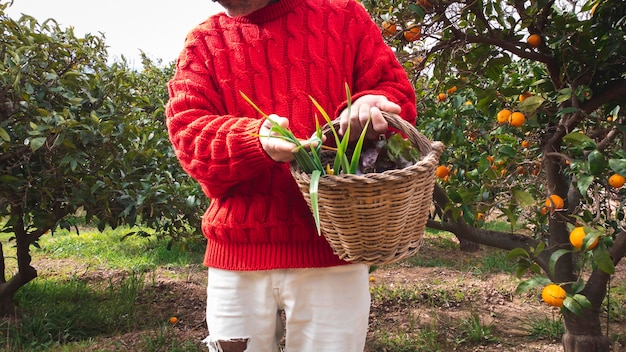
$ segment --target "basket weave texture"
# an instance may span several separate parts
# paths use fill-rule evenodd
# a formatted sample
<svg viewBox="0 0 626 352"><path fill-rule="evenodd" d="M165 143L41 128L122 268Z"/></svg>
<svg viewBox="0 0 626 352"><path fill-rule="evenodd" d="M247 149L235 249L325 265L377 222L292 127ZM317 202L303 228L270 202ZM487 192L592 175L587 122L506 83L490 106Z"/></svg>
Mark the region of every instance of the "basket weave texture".
<svg viewBox="0 0 626 352"><path fill-rule="evenodd" d="M420 248L432 202L435 174L444 145L440 142L432 142L420 133L409 123L396 115L382 112L390 126L402 132L420 153L420 160L415 164L405 168L361 175L346 174L334 175L325 175L320 178L318 187L318 203L321 231L336 254L342 259L350 262L377 265L393 263L415 254ZM310 176L293 164L291 171L310 209L311 201L309 196ZM322 132L327 136L331 135L330 126L325 125ZM338 129L338 120L332 123Z"/></svg>

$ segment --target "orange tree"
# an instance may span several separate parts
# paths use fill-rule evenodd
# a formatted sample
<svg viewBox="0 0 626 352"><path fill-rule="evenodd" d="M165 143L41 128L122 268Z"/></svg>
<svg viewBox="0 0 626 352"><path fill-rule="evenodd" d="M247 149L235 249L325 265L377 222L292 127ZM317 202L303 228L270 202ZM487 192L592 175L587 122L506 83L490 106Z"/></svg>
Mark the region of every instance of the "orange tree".
<svg viewBox="0 0 626 352"><path fill-rule="evenodd" d="M199 188L180 168L169 143L164 124L163 104L167 96L165 83L172 73L172 65L161 69L145 58L142 72L131 70L123 63L108 64L105 43L101 37L90 35L78 39L71 29L62 29L52 19L40 24L28 15L14 21L3 12L7 5L0 3L0 232L7 233L10 243L16 247L16 265L4 265L13 257L5 255L4 242L0 242L0 314L15 313L13 300L15 292L38 275L31 262L30 249L45 234L59 227L68 228L72 225L68 218L78 212L102 229L106 226L115 227L124 224L149 226L168 239L184 238L200 224L200 209L207 206ZM147 234L139 229L137 234Z"/></svg>
<svg viewBox="0 0 626 352"><path fill-rule="evenodd" d="M453 232L459 239L510 250L510 256L518 261L519 291L543 285L547 303L561 307L566 330L562 341L566 352L609 351L610 340L601 332L600 317L610 278L626 251L623 178L626 174L625 128L626 76L626 3L621 0L399 0L363 0L375 20L395 24L396 33L385 36L415 83L420 116L417 127L448 146L440 162L452 169L447 177L439 180L434 196L439 217L431 220L427 226ZM510 231L495 231L484 228L485 218L508 221ZM402 33L416 26L420 28L421 40L408 41ZM563 297L553 284L566 290Z"/></svg>

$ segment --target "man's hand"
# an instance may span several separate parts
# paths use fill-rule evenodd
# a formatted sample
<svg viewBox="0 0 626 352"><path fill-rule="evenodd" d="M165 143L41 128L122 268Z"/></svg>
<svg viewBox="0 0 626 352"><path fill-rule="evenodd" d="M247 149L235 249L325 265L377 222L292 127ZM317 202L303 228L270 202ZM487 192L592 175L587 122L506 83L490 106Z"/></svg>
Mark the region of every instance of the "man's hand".
<svg viewBox="0 0 626 352"><path fill-rule="evenodd" d="M379 95L364 95L353 102L351 108L349 117L348 114L348 109L344 109L340 115L340 128L339 133L343 136L349 124L350 128L350 140L353 141L358 139L370 116L371 120L366 136L369 139L377 139L379 135L387 132L388 126L387 122L382 115L381 111L398 114L401 112L401 106L390 101L385 96Z"/></svg>
<svg viewBox="0 0 626 352"><path fill-rule="evenodd" d="M274 161L281 162L290 162L294 159L293 150L296 146L296 145L281 138L275 137L280 135L272 131L273 124L269 119L277 123L284 128L289 128L289 121L287 118L272 114L264 122L261 126L259 132L259 136L260 142L264 150Z"/></svg>

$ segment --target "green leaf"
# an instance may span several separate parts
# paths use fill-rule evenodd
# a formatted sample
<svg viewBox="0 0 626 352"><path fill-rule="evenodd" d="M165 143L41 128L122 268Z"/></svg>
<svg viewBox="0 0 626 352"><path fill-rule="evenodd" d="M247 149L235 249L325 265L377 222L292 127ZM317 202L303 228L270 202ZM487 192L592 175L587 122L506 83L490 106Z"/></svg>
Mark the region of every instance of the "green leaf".
<svg viewBox="0 0 626 352"><path fill-rule="evenodd" d="M45 137L35 137L29 140L29 145L31 149L33 152L37 150L43 146L46 142L47 138Z"/></svg>
<svg viewBox="0 0 626 352"><path fill-rule="evenodd" d="M532 196L529 192L524 191L520 189L513 189L513 195L516 201L523 207L532 206L535 202L534 198Z"/></svg>
<svg viewBox="0 0 626 352"><path fill-rule="evenodd" d="M563 137L563 141L571 144L578 147L583 147L583 144L594 144L595 146L595 142L591 138L584 134L579 132L573 132L568 134Z"/></svg>
<svg viewBox="0 0 626 352"><path fill-rule="evenodd" d="M350 166L349 174L356 174L358 169L360 158L361 152L365 138L371 119L371 114L363 129L354 149Z"/></svg>
<svg viewBox="0 0 626 352"><path fill-rule="evenodd" d="M513 157L517 154L517 152L512 146L508 145L502 145L498 150L498 156L502 156Z"/></svg>
<svg viewBox="0 0 626 352"><path fill-rule="evenodd" d="M568 296L564 299L563 303L563 307L578 316L582 316L583 312L581 305L575 300L572 297Z"/></svg>
<svg viewBox="0 0 626 352"><path fill-rule="evenodd" d="M560 109L558 110L557 115L559 117L564 115L571 114L575 113L579 111L579 108L575 107L566 107L568 108Z"/></svg>
<svg viewBox="0 0 626 352"><path fill-rule="evenodd" d="M252 106L256 111L264 117L266 118L269 116L263 112L248 96L241 91L240 90L240 94L246 102Z"/></svg>
<svg viewBox="0 0 626 352"><path fill-rule="evenodd" d="M518 106L518 110L519 110L525 113L530 114L534 113L537 108L542 105L542 104L545 100L543 97L534 95L523 100Z"/></svg>
<svg viewBox="0 0 626 352"><path fill-rule="evenodd" d="M608 274L611 275L615 273L615 267L610 255L606 247L602 243L598 247L593 250L593 262L597 265L599 269Z"/></svg>
<svg viewBox="0 0 626 352"><path fill-rule="evenodd" d="M10 142L10 137L6 130L1 127L0 128L0 138L5 141L8 142Z"/></svg>
<svg viewBox="0 0 626 352"><path fill-rule="evenodd" d="M575 301L581 306L584 308L589 309L593 308L592 307L591 303L586 296L585 296L581 294L576 294L572 297L574 301Z"/></svg>
<svg viewBox="0 0 626 352"><path fill-rule="evenodd" d="M579 279L579 280L572 284L571 288L572 292L576 293L580 293L584 288L585 284L585 282L583 279Z"/></svg>
<svg viewBox="0 0 626 352"><path fill-rule="evenodd" d="M572 251L564 249L560 249L556 251L550 256L549 267L549 272L551 276L554 276L555 270L555 266L560 257L571 252Z"/></svg>
<svg viewBox="0 0 626 352"><path fill-rule="evenodd" d="M577 177L577 183L578 189L581 194L587 194L587 191L589 187L592 183L594 179L594 177L590 175L583 174L579 174Z"/></svg>
<svg viewBox="0 0 626 352"><path fill-rule="evenodd" d="M626 175L626 159L609 159L608 164L609 162L609 166L614 172L619 174L623 176Z"/></svg>
<svg viewBox="0 0 626 352"><path fill-rule="evenodd" d="M530 253L529 255L528 251L523 248L518 247L513 249L507 253L506 258L508 260L515 260L521 257L524 258L530 258Z"/></svg>
<svg viewBox="0 0 626 352"><path fill-rule="evenodd" d="M525 292L535 287L543 286L547 285L551 283L551 280L545 277L541 276L537 276L521 282L516 289L515 293L518 294Z"/></svg>
<svg viewBox="0 0 626 352"><path fill-rule="evenodd" d="M321 170L313 170L312 174L311 174L309 194L314 218L317 230L319 235L321 235L321 230L319 214L318 194L319 182L321 175Z"/></svg>
<svg viewBox="0 0 626 352"><path fill-rule="evenodd" d="M588 156L589 170L593 175L598 176L604 173L608 165L608 161L600 151L594 149Z"/></svg>

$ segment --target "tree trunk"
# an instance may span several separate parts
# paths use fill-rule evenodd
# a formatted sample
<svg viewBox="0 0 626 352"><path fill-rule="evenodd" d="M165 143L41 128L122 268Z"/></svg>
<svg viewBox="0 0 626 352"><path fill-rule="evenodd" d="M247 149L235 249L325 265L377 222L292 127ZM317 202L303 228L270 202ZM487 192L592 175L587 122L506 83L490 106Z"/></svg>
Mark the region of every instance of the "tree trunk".
<svg viewBox="0 0 626 352"><path fill-rule="evenodd" d="M18 267L17 273L9 280L5 281L4 271L0 277L3 281L0 281L0 315L3 316L15 315L16 312L14 298L16 292L20 288L37 277L37 272L35 268L31 266L30 244L32 242L28 235L28 232L24 223L24 215L21 207L16 206L11 208L12 214L12 218L16 219L13 229L15 237ZM5 267L3 252L0 256L2 259L1 269Z"/></svg>
<svg viewBox="0 0 626 352"><path fill-rule="evenodd" d="M600 319L598 310L593 310L585 309L582 316L578 316L571 313L564 313L564 317L566 332L563 336L562 341L564 352L610 352L610 339L606 336L602 335L601 328Z"/></svg>
<svg viewBox="0 0 626 352"><path fill-rule="evenodd" d="M16 307L14 299L15 294L19 288L20 288L37 277L37 271L30 265L25 271L20 271L8 281L4 283L0 283L0 316L11 316L16 314Z"/></svg>
<svg viewBox="0 0 626 352"><path fill-rule="evenodd" d="M480 245L478 243L467 240L461 237L456 236L459 241L461 251L470 253L478 251L480 249Z"/></svg>

